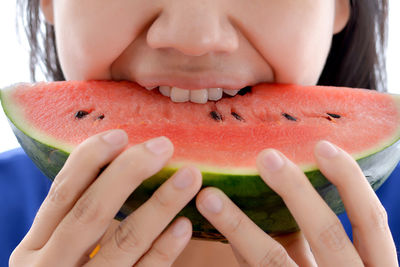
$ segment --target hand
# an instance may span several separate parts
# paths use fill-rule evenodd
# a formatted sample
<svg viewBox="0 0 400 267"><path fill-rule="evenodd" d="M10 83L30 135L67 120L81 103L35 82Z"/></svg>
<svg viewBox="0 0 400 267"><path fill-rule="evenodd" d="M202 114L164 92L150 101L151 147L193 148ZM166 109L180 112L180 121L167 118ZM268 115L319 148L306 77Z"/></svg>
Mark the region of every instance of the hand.
<svg viewBox="0 0 400 267"><path fill-rule="evenodd" d="M216 188L207 188L201 191L196 200L196 204L199 210L229 241L241 266L320 266L387 266L398 266L395 246L388 225L386 212L355 161L345 151L323 140L315 146L314 154L318 165L322 173L337 187L353 227L354 245L348 238L338 218L318 194L302 171L280 152L269 149L262 151L257 158L257 167L263 180L276 192L281 196L294 217L300 228L301 232L274 239L267 235L246 216L229 198Z"/></svg>
<svg viewBox="0 0 400 267"><path fill-rule="evenodd" d="M191 222L186 218L179 218L163 232L164 229L176 215L195 195L199 191L201 184L201 173L195 168L190 166L182 168L169 179L155 192L151 198L124 220L116 226L113 218L127 198L143 180L158 172L173 154L173 145L166 137L156 138L144 143L133 146L125 150L128 139L126 134L120 129L99 134L89 138L82 143L73 151L54 181L48 195L42 204L29 231L10 257L10 266L166 266L170 266L189 241L192 233ZM100 248L93 258L88 257L99 243ZM111 132L118 135L107 139L105 135ZM99 170L108 164L107 168L99 175Z"/></svg>

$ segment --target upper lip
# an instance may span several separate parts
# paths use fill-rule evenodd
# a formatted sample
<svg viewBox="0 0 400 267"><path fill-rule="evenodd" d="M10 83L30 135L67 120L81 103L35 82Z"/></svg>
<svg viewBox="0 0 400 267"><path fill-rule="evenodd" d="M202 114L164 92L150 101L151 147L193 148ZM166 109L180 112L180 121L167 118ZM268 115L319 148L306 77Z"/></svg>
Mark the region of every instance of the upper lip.
<svg viewBox="0 0 400 267"><path fill-rule="evenodd" d="M241 79L238 75L237 77L218 74L209 74L189 75L191 76L183 75L171 75L165 74L163 75L150 75L138 77L135 79L138 84L144 87L164 86L168 86L191 90L201 89L216 88L230 89L235 90L256 84L248 79Z"/></svg>

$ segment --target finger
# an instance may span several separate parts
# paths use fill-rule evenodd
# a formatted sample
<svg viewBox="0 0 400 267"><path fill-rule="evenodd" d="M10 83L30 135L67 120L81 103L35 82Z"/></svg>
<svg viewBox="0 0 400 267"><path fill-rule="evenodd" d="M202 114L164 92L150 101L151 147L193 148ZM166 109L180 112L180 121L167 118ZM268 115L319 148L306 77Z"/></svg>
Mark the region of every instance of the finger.
<svg viewBox="0 0 400 267"><path fill-rule="evenodd" d="M301 170L281 153L272 149L268 149L261 152L257 158L257 166L264 181L276 192L280 195L294 217L300 228L309 242L316 260L319 265L338 266L362 266L362 262L337 217L313 187L308 179Z"/></svg>
<svg viewBox="0 0 400 267"><path fill-rule="evenodd" d="M21 244L28 249L33 250L39 249L44 246L57 226L74 205L77 200L98 175L100 169L113 160L122 150L126 146L128 139L126 133L121 130L113 130L95 135L85 140L73 150L62 169L56 177L47 196L43 202L36 216L32 226ZM112 134L107 138L103 138L108 134ZM105 141L109 140L112 142Z"/></svg>
<svg viewBox="0 0 400 267"><path fill-rule="evenodd" d="M134 267L161 266L171 266L176 259L181 253L186 246L190 239L192 232L190 220L186 218L179 218L156 240L150 249L139 261Z"/></svg>
<svg viewBox="0 0 400 267"><path fill-rule="evenodd" d="M183 207L192 199L199 190L201 186L202 180L201 172L196 168L192 166L188 166L180 169L169 179L157 189L153 196L124 220L117 229L114 234L104 245L95 256L88 264L88 266L101 266L105 265L116 266L131 266L137 262L146 252L154 241L161 233ZM157 216L155 220L155 213Z"/></svg>
<svg viewBox="0 0 400 267"><path fill-rule="evenodd" d="M334 145L326 141L322 141L317 144L314 152L316 159L321 171L337 188L342 199L350 221L352 225L354 243L364 263L368 266L396 266L396 249L394 243L388 224L387 215L385 210L355 160L346 152Z"/></svg>
<svg viewBox="0 0 400 267"><path fill-rule="evenodd" d="M282 235L274 236L273 239L280 243L285 249L290 257L297 265L307 267L316 267L317 264L311 251L308 243L301 231L296 232ZM238 250L231 244L232 250L240 266L241 267L245 267L250 266L246 261L240 254Z"/></svg>
<svg viewBox="0 0 400 267"><path fill-rule="evenodd" d="M45 246L45 250L55 259L64 258L66 264L75 265L77 262L67 262L71 260L78 258L97 242L105 232L115 215L134 189L140 185L142 181L158 172L172 155L173 151L173 144L165 137L159 138L155 138L144 143L136 145L126 150L112 162L83 194L71 210L60 223L53 233L48 242ZM158 152L149 148L161 148ZM65 244L73 244L75 245L66 247Z"/></svg>
<svg viewBox="0 0 400 267"><path fill-rule="evenodd" d="M296 266L283 247L276 241L266 234L239 209L223 192L216 188L206 188L199 193L196 199L196 205L201 214L217 229L222 233L239 252L250 266Z"/></svg>
<svg viewBox="0 0 400 267"><path fill-rule="evenodd" d="M250 266L247 262L239 252L234 246L235 245L230 244L231 246L232 251L239 265L239 267L250 267Z"/></svg>
<svg viewBox="0 0 400 267"><path fill-rule="evenodd" d="M93 244L82 256L80 263L78 266L81 266L85 264L92 258L96 255L98 251L107 241L114 233L119 226L121 222L115 219L113 219L109 225L106 231L97 243Z"/></svg>
<svg viewBox="0 0 400 267"><path fill-rule="evenodd" d="M313 266L317 266L314 256L311 251L310 247L302 232L298 230L298 232L282 235L272 237L281 244L285 249L288 253L291 258L300 266L309 267Z"/></svg>

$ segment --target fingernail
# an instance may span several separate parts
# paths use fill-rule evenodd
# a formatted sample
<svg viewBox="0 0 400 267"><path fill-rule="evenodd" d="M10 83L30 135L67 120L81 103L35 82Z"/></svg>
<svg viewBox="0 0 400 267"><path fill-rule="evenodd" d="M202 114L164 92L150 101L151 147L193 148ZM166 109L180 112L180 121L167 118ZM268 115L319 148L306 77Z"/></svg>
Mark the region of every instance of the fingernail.
<svg viewBox="0 0 400 267"><path fill-rule="evenodd" d="M177 237L181 237L182 236L186 233L188 232L188 225L187 221L183 220L179 220L173 227L172 232L173 236Z"/></svg>
<svg viewBox="0 0 400 267"><path fill-rule="evenodd" d="M178 171L175 176L174 175L173 182L174 186L178 188L178 189L182 189L187 187L193 183L194 178L192 173L188 168L184 168L179 170Z"/></svg>
<svg viewBox="0 0 400 267"><path fill-rule="evenodd" d="M112 130L101 137L107 143L111 145L117 146L125 144L127 141L127 135L123 130L117 129L116 130Z"/></svg>
<svg viewBox="0 0 400 267"><path fill-rule="evenodd" d="M263 156L263 164L264 166L267 170L272 172L277 171L282 168L284 164L284 160L282 158L276 151L272 150L268 150Z"/></svg>
<svg viewBox="0 0 400 267"><path fill-rule="evenodd" d="M145 143L146 148L151 152L156 155L161 155L167 152L170 148L170 143L166 137L163 136L156 138L148 141L148 142Z"/></svg>
<svg viewBox="0 0 400 267"><path fill-rule="evenodd" d="M338 150L337 149L334 145L327 141L322 141L318 143L316 148L318 155L322 156L320 157L331 158L335 156L338 154Z"/></svg>
<svg viewBox="0 0 400 267"><path fill-rule="evenodd" d="M202 202L203 206L209 211L213 213L219 213L222 209L223 204L222 203L221 199L215 194L210 193Z"/></svg>

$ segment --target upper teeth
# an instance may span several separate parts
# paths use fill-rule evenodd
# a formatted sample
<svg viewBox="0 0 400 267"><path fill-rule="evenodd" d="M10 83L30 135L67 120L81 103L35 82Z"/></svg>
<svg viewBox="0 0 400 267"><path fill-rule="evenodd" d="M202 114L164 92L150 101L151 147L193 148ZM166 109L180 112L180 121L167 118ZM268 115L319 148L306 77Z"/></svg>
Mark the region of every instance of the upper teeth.
<svg viewBox="0 0 400 267"><path fill-rule="evenodd" d="M162 95L169 97L174 102L185 102L190 101L196 103L205 103L209 100L217 101L222 98L223 92L231 96L235 96L239 90L231 90L219 88L200 89L196 90L192 90L182 89L177 87L163 86L159 86L159 90ZM151 90L158 87L156 86L152 87L146 87L146 89Z"/></svg>

